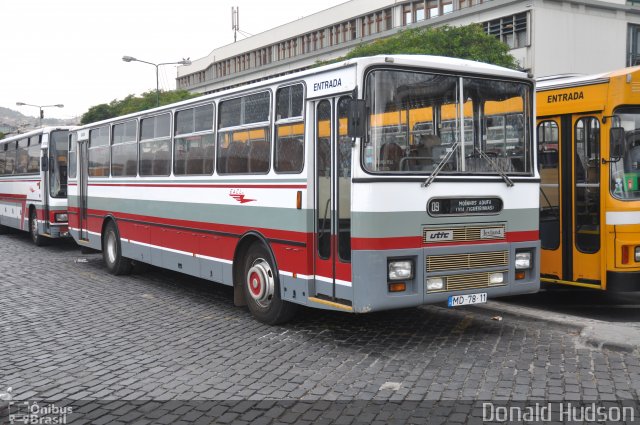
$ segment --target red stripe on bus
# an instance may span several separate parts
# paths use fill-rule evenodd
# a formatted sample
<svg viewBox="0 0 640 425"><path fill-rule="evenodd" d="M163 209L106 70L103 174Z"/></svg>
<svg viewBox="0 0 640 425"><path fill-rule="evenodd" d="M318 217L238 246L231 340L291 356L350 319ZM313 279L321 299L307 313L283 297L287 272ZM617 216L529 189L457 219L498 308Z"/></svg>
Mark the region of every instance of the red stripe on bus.
<svg viewBox="0 0 640 425"><path fill-rule="evenodd" d="M27 199L27 195L17 194L0 194L0 199L22 200L26 200Z"/></svg>
<svg viewBox="0 0 640 425"><path fill-rule="evenodd" d="M87 214L90 216L101 216L100 221L108 214L112 214L117 220L127 220L139 223L136 224L163 227L167 227L171 226L181 228L180 231L193 231L225 233L234 236L239 236L249 231L254 230L259 232L271 239L278 239L300 243L306 243L306 232L289 231L274 229L243 226L205 222L174 219L123 213L88 209ZM79 214L79 208L75 207L69 207L69 211ZM96 229L90 228L89 230L101 233L101 222Z"/></svg>
<svg viewBox="0 0 640 425"><path fill-rule="evenodd" d="M515 242L531 242L539 240L539 233L536 229L535 231L506 232L506 240L489 240L475 241L453 242L430 243L425 244L421 236L381 238L352 238L352 249L357 250L376 250L399 249L412 249L430 247L461 246L466 245L475 245L493 243L506 242L510 243Z"/></svg>

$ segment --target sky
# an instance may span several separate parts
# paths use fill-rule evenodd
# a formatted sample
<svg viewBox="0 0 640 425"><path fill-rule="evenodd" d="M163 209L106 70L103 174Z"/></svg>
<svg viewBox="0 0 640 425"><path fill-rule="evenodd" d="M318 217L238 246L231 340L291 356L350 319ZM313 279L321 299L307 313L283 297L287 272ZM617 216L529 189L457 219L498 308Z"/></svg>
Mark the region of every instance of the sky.
<svg viewBox="0 0 640 425"><path fill-rule="evenodd" d="M153 0L0 0L0 41L0 106L17 110L26 115L37 116L38 108L26 106L16 106L16 102L38 105L64 104L64 108L45 108L46 118L78 118L92 106L155 89L155 67L139 62L122 62L122 56L130 56L153 63L174 62L187 58L194 60L206 56L214 49L234 42L231 26L231 6L240 8L240 31L255 34L342 3L347 0L325 0L319 3L298 0L181 0L176 2ZM160 88L164 90L175 90L176 65L166 65L159 68Z"/></svg>

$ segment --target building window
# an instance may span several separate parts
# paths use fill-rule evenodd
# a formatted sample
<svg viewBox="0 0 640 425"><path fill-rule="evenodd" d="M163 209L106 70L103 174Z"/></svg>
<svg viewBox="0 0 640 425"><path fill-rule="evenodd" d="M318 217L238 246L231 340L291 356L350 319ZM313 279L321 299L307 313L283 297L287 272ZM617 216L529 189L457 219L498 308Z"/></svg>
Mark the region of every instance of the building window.
<svg viewBox="0 0 640 425"><path fill-rule="evenodd" d="M442 0L441 2L442 14L447 14L453 12L454 9L453 4L453 0Z"/></svg>
<svg viewBox="0 0 640 425"><path fill-rule="evenodd" d="M392 13L391 9L386 9L384 12L385 26L385 30L389 30L392 29L393 24L392 23Z"/></svg>
<svg viewBox="0 0 640 425"><path fill-rule="evenodd" d="M408 4L403 6L403 24L404 26L408 25L412 23L412 14L413 16L412 9L412 4Z"/></svg>
<svg viewBox="0 0 640 425"><path fill-rule="evenodd" d="M425 16L424 3L418 3L417 5L416 3L415 14L415 18L416 22L421 21L425 19Z"/></svg>
<svg viewBox="0 0 640 425"><path fill-rule="evenodd" d="M434 18L440 15L439 10L438 4L438 0L429 0L428 2L427 0L427 5L428 17L430 18Z"/></svg>
<svg viewBox="0 0 640 425"><path fill-rule="evenodd" d="M486 22L483 25L485 31L490 35L496 36L499 39L508 45L511 49L528 46L528 37L527 12L517 14L505 17Z"/></svg>
<svg viewBox="0 0 640 425"><path fill-rule="evenodd" d="M635 66L640 64L640 25L635 25L629 24L628 31L628 51L627 66Z"/></svg>

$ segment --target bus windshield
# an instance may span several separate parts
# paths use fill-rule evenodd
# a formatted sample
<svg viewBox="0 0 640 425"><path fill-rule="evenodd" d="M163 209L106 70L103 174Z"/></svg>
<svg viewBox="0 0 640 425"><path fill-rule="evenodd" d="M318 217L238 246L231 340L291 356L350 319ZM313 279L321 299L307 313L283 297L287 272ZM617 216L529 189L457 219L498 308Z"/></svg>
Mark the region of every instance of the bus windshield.
<svg viewBox="0 0 640 425"><path fill-rule="evenodd" d="M365 94L369 111L368 134L363 147L363 165L365 170L374 173L412 174L429 175L443 160L442 174L507 174L532 175L531 137L529 133L531 85L525 83L400 70L381 69L370 72L367 76ZM448 151L453 153L446 159Z"/></svg>
<svg viewBox="0 0 640 425"><path fill-rule="evenodd" d="M68 144L68 139L69 131L52 131L50 138L49 149L50 166L49 169L49 176L50 196L54 198L65 198L67 195L67 166Z"/></svg>
<svg viewBox="0 0 640 425"><path fill-rule="evenodd" d="M611 126L618 127L623 127L625 134L625 138L624 147L619 161L611 163L611 188L614 198L640 200L640 108L620 108L615 111Z"/></svg>

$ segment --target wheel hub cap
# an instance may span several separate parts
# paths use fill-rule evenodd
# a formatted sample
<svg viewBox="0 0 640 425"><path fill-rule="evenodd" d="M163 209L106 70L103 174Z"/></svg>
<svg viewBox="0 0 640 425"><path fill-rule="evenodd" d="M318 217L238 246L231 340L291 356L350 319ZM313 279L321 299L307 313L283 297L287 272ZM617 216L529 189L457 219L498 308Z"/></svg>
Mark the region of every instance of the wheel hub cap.
<svg viewBox="0 0 640 425"><path fill-rule="evenodd" d="M257 259L247 273L247 283L250 296L255 300L257 304L263 307L267 307L271 301L274 291L274 282L273 273L268 263L262 259Z"/></svg>

